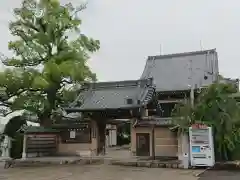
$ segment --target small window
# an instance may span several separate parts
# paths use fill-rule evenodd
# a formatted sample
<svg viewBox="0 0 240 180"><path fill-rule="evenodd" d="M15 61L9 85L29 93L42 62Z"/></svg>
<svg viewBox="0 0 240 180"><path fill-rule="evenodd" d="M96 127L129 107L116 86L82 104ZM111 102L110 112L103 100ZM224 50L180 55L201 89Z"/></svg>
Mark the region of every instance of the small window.
<svg viewBox="0 0 240 180"><path fill-rule="evenodd" d="M126 99L127 104L133 104L133 99Z"/></svg>

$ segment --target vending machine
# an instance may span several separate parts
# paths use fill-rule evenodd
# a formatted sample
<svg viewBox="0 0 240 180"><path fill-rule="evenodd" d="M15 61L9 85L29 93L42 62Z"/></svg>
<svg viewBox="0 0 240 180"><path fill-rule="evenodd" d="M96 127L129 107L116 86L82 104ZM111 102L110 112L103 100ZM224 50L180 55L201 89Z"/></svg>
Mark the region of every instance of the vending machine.
<svg viewBox="0 0 240 180"><path fill-rule="evenodd" d="M191 166L196 167L200 166L204 166L209 167L214 166L215 162L214 149L213 136L212 132L212 128L204 125L202 125L196 124L189 128L190 149L190 160Z"/></svg>

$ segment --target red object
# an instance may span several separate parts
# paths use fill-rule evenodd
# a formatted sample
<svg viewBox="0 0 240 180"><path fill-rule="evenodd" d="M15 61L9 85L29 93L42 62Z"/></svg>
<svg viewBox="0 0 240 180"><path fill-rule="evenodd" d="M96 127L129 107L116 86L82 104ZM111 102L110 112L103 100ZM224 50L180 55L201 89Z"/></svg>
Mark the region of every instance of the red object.
<svg viewBox="0 0 240 180"><path fill-rule="evenodd" d="M207 129L205 128L209 127L204 124L203 124L195 123L197 124L192 124L192 126L191 127L195 129Z"/></svg>

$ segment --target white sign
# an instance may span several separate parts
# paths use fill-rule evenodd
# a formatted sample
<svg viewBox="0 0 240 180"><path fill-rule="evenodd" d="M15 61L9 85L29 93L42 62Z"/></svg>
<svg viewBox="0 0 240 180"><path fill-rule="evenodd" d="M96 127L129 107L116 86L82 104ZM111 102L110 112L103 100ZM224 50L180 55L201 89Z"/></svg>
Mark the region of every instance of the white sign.
<svg viewBox="0 0 240 180"><path fill-rule="evenodd" d="M190 158L191 166L196 166L194 167L201 166L207 166L209 167L214 166L215 162L214 147L212 131L212 129L211 127L203 126L194 126L189 128L190 149Z"/></svg>
<svg viewBox="0 0 240 180"><path fill-rule="evenodd" d="M76 137L76 132L74 131L70 131L70 138L73 139Z"/></svg>

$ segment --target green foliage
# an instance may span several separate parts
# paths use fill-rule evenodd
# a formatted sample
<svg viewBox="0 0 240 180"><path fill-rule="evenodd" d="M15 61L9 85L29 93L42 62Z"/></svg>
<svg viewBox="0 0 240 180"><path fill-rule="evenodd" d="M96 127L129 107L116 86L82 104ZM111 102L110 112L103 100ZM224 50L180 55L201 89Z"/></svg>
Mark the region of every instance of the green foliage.
<svg viewBox="0 0 240 180"><path fill-rule="evenodd" d="M76 16L78 12L83 10L86 6L82 5L80 7L74 8L71 3L63 6L56 0L42 0L38 3L34 0L23 0L21 8L15 8L14 13L16 20L10 23L9 29L12 35L18 37L18 40L9 42L9 49L13 51L16 56L4 59L3 62L7 69L0 73L0 84L1 90L5 93L1 93L0 98L4 105L8 105L12 110L19 109L25 109L37 114L41 121L49 119L52 111L59 107L62 102L67 103L67 97L72 97L68 100L71 101L76 93L73 88L69 91L68 83L73 85L71 86L80 85L86 81L96 81L96 75L92 73L87 64L87 60L90 58L90 54L98 50L100 46L99 41L92 39L81 33L81 25L82 21ZM43 10L41 16L36 16L36 8ZM74 34L75 40L69 40L68 33ZM13 98L13 103L9 103L9 99Z"/></svg>
<svg viewBox="0 0 240 180"><path fill-rule="evenodd" d="M193 109L188 103L184 105L179 105L174 109L173 113L175 121L173 122L179 127L179 131L186 131L191 124L198 122L200 122L213 127L214 134L214 138L216 154L217 158L221 160L228 160L232 158L231 155L232 153L240 142L240 108L236 100L228 96L235 91L234 87L228 84L213 84L208 88L200 94ZM180 117L187 117L185 118L178 118Z"/></svg>
<svg viewBox="0 0 240 180"><path fill-rule="evenodd" d="M70 103L68 102L73 102L76 98L79 95L80 91L79 85L73 85L73 86L66 88L63 89L59 95L60 98L61 96L61 104L66 106Z"/></svg>
<svg viewBox="0 0 240 180"><path fill-rule="evenodd" d="M188 130L189 124L193 124L195 122L193 116L193 108L192 108L190 103L186 98L185 103L181 104L181 103L176 105L172 112L173 119L173 123L175 126L171 128L174 129L178 128L178 135L188 132Z"/></svg>
<svg viewBox="0 0 240 180"><path fill-rule="evenodd" d="M118 125L117 130L117 145L120 145L121 146L125 144L129 144L131 141L131 124L129 123L123 123L125 124Z"/></svg>

